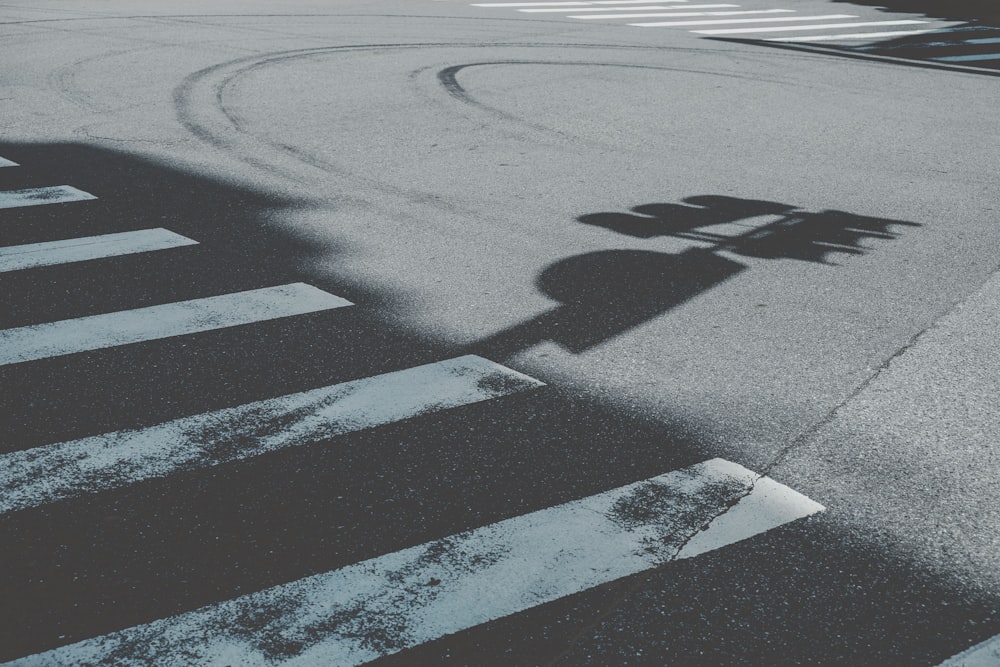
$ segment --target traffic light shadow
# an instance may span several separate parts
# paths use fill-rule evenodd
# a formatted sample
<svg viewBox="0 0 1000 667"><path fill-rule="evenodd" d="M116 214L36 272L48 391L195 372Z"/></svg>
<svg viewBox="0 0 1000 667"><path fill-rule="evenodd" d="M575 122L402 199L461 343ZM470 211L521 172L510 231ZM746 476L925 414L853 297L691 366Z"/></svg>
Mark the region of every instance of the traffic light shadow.
<svg viewBox="0 0 1000 667"><path fill-rule="evenodd" d="M918 227L916 223L857 215L841 211L807 212L785 203L712 195L687 197L680 203L655 203L636 206L629 213L605 212L579 216L578 221L639 239L670 237L691 241L692 247L680 253L639 250L602 250L564 259L546 268L536 280L537 289L561 304L548 312L500 332L474 345L477 351L502 359L543 341L553 341L578 354L657 317L750 268L731 255L768 259L787 259L830 265L835 254L864 255L866 241L896 239L895 226Z"/></svg>

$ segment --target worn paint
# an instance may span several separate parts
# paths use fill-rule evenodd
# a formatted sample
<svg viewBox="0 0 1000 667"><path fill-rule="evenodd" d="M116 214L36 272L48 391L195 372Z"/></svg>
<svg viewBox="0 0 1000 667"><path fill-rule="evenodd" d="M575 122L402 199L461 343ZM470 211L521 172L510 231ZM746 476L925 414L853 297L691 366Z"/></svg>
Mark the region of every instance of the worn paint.
<svg viewBox="0 0 1000 667"><path fill-rule="evenodd" d="M759 494L769 483L785 500L771 505L766 492L757 500L756 521L728 528L720 547L823 510L818 503L734 463L715 459L591 497L534 512L214 605L11 662L10 666L44 665L133 666L227 665L346 666L362 664L447 635L672 562L693 538L716 531L718 519Z"/></svg>
<svg viewBox="0 0 1000 667"><path fill-rule="evenodd" d="M152 340L207 331L349 306L351 302L304 283L285 285L72 319L0 331L0 365L10 364Z"/></svg>
<svg viewBox="0 0 1000 667"><path fill-rule="evenodd" d="M941 663L938 667L996 667L1000 662L1000 635L997 635Z"/></svg>
<svg viewBox="0 0 1000 667"><path fill-rule="evenodd" d="M773 32L820 30L865 27L926 24L929 22L918 20L899 20L893 21L863 22L805 25L728 29L697 30L692 32L709 35L741 34ZM813 17L811 18L840 18L835 16ZM772 19L776 21L792 20L790 19ZM746 18L745 23L753 20Z"/></svg>
<svg viewBox="0 0 1000 667"><path fill-rule="evenodd" d="M0 514L84 495L118 488L149 479L246 459L289 447L319 442L340 435L433 412L484 401L542 386L539 381L482 358L470 355L181 419L138 430L127 430L0 455Z"/></svg>
<svg viewBox="0 0 1000 667"><path fill-rule="evenodd" d="M795 10L781 9L768 9L764 10L755 10L692 12L668 12L631 14L621 15L577 15L569 16L569 18L584 20L649 18L666 17L710 17L733 16L788 13L792 12Z"/></svg>
<svg viewBox="0 0 1000 667"><path fill-rule="evenodd" d="M934 32L939 32L939 29L928 29L926 30L892 31L863 33L857 33L826 35L818 35L771 38L765 38L764 41L783 42L809 42L830 41L853 40L869 40L893 38L923 34ZM861 49L864 47L855 47Z"/></svg>
<svg viewBox="0 0 1000 667"><path fill-rule="evenodd" d="M0 191L0 209L13 208L91 200L98 199L94 195L67 185L6 191Z"/></svg>

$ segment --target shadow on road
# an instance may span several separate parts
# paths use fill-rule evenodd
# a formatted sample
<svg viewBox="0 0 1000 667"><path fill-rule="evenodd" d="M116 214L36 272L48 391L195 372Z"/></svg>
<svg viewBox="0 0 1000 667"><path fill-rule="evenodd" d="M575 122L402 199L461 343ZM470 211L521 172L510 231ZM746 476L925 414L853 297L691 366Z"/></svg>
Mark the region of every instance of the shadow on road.
<svg viewBox="0 0 1000 667"><path fill-rule="evenodd" d="M711 195L684 198L683 204L655 203L637 206L628 213L604 212L579 216L578 221L641 239L671 237L691 241L697 246L678 254L640 250L606 250L564 259L545 269L535 282L540 291L562 304L549 312L501 332L475 345L476 351L503 359L543 341L554 341L576 354L605 342L668 311L746 270L748 266L718 253L722 252L754 258L789 259L830 265L831 254L863 255L865 241L895 239L894 226L920 226L910 222L861 216L841 211L806 212L784 203Z"/></svg>

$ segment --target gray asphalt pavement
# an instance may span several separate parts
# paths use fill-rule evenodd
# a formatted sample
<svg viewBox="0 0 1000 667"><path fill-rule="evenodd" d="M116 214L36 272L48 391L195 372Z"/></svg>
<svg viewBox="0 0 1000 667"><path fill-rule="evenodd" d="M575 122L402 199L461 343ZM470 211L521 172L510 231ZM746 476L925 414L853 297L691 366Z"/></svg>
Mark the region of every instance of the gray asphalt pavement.
<svg viewBox="0 0 1000 667"><path fill-rule="evenodd" d="M0 515L0 659L28 664L173 664L820 665L935 665L1000 633L1000 496L996 483L1000 426L1000 186L1000 31L965 6L951 14L898 0L886 8L828 0L744 0L735 7L626 2L489 6L456 0L223 1L37 0L0 4L0 159L0 255L57 253L38 244L161 227L185 238L154 252L131 250L0 270L0 383L5 494L45 479ZM336 384L324 407L353 392L344 383L467 355L503 365L450 403L414 379L416 407L396 418L343 410L350 429L305 431L320 407L278 409L260 402ZM209 453L163 467L168 455L91 464L62 448L31 469L40 449L74 441L105 453L115 439L85 440L188 418L245 404L253 408L227 423L227 445L253 454ZM541 567L520 523L503 524L507 543L478 529L690 469L704 492L664 477L667 500L646 498L612 528L580 525ZM293 632L306 592L275 593L271 602L225 602L332 571L346 578L358 562L386 575L386 593ZM79 319L304 282L354 305L268 304L189 316L147 309L131 319ZM634 557L590 546L586 531L647 530L654 524L673 554L601 579L582 575ZM740 486L693 467L716 458L737 464L804 497ZM376 559L430 543L452 555L444 574L419 559L400 571ZM206 620L129 634L92 649L76 644L197 610L215 604ZM432 601L400 594L403 570L437 590ZM211 426L178 423L177 432L199 445L219 439ZM97 199L52 203L56 185L69 185ZM718 534L718 548L686 559L684 550ZM187 648L168 658L149 648L172 642ZM405 403L401 389L378 393L387 404ZM351 592L374 583L344 578ZM284 431L293 448L266 439Z"/></svg>

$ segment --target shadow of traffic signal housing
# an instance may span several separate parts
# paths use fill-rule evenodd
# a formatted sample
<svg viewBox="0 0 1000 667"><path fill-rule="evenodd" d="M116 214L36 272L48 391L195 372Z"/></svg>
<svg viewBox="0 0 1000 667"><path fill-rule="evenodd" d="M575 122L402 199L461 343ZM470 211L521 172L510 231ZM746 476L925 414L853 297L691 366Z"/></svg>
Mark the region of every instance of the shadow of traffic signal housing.
<svg viewBox="0 0 1000 667"><path fill-rule="evenodd" d="M857 255L865 253L864 240L890 240L896 238L893 226L920 226L909 222L856 215L840 211L806 212L784 203L711 195L685 198L682 204L656 203L634 207L630 213L606 212L579 216L578 221L636 238L672 237L692 241L696 246L679 253L638 250L604 250L560 260L543 271L535 282L539 290L561 304L548 312L500 332L475 345L476 350L500 359L544 341L553 341L578 354L657 317L749 268L719 252L766 259L790 259L830 265L829 256L839 253ZM724 225L741 230L734 234L711 228ZM766 221L752 221L767 215Z"/></svg>

